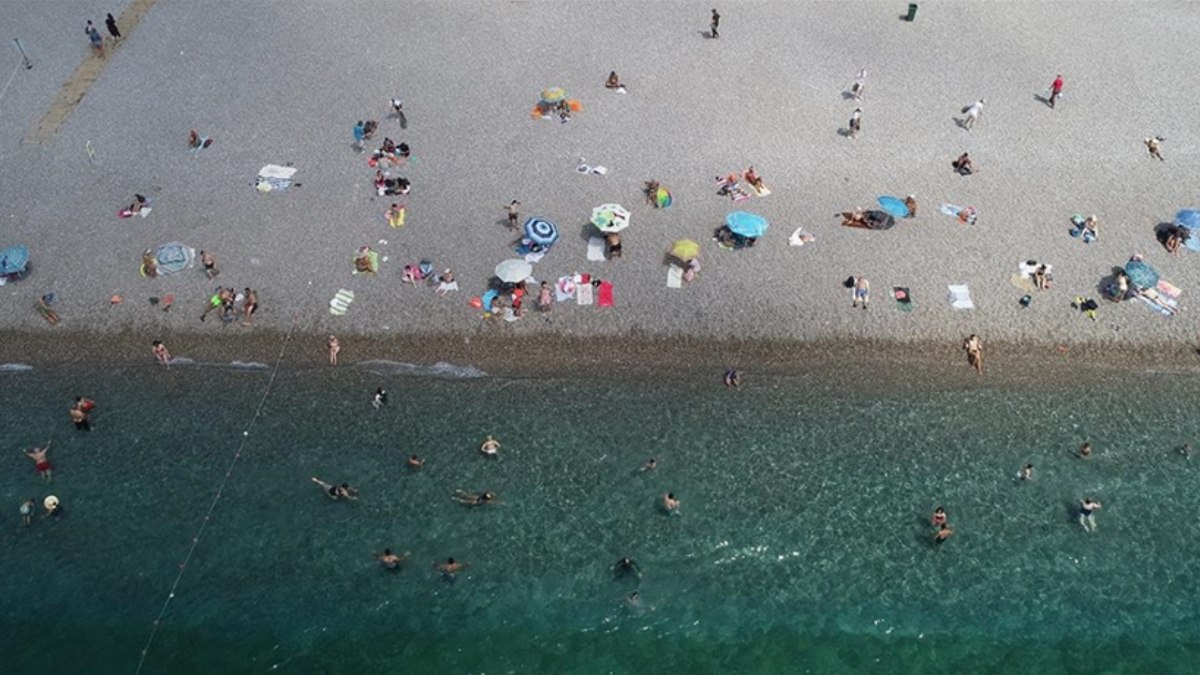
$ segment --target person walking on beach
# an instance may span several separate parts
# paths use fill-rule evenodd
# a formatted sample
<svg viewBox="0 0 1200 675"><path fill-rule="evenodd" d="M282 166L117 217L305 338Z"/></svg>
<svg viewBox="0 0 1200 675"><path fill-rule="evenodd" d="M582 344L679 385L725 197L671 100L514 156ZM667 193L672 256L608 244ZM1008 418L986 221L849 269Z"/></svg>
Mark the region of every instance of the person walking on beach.
<svg viewBox="0 0 1200 675"><path fill-rule="evenodd" d="M1080 501L1079 522L1085 531L1092 532L1096 532L1096 524L1094 518L1094 511L1102 508L1102 504L1090 497L1085 497Z"/></svg>
<svg viewBox="0 0 1200 675"><path fill-rule="evenodd" d="M364 122L359 119L352 129L352 133L354 140L354 147L358 152L362 152L365 148L366 135Z"/></svg>
<svg viewBox="0 0 1200 675"><path fill-rule="evenodd" d="M407 123L406 116L403 110L403 105L402 100L398 97L394 97L390 99L390 105L392 109L392 113L397 119L402 130L407 128Z"/></svg>
<svg viewBox="0 0 1200 675"><path fill-rule="evenodd" d="M215 266L215 256L206 250L201 250L200 253L201 261L207 278L210 280L214 279L219 273Z"/></svg>
<svg viewBox="0 0 1200 675"><path fill-rule="evenodd" d="M152 341L152 352L157 362L164 366L170 367L171 356L164 343L159 340Z"/></svg>
<svg viewBox="0 0 1200 675"><path fill-rule="evenodd" d="M982 98L961 110L966 115L962 121L963 129L971 130L980 117L984 103Z"/></svg>
<svg viewBox="0 0 1200 675"><path fill-rule="evenodd" d="M48 460L47 455L51 442L49 439L43 448L36 447L24 453L35 462L35 470L44 478L46 482L51 482L53 478L53 464Z"/></svg>
<svg viewBox="0 0 1200 675"><path fill-rule="evenodd" d="M121 41L122 37L115 19L111 13L107 13L105 22L107 29L114 43L114 44Z"/></svg>
<svg viewBox="0 0 1200 675"><path fill-rule="evenodd" d="M1050 87L1050 95L1048 101L1048 106L1054 109L1057 100L1061 94L1063 87L1063 78L1061 74L1058 74Z"/></svg>
<svg viewBox="0 0 1200 675"><path fill-rule="evenodd" d="M720 20L720 15L715 8L711 10L711 20L710 22L711 38L715 39L720 37L718 32Z"/></svg>
<svg viewBox="0 0 1200 675"><path fill-rule="evenodd" d="M99 32L90 20L87 20L85 28L85 32L93 49L100 58L104 58L105 54L104 50L103 39Z"/></svg>
<svg viewBox="0 0 1200 675"><path fill-rule="evenodd" d="M855 80L851 85L850 92L855 101L861 101L865 91L865 81L867 74L867 69L861 69Z"/></svg>
<svg viewBox="0 0 1200 675"><path fill-rule="evenodd" d="M740 372L734 368L729 368L724 375L724 385L728 388L740 389Z"/></svg>
<svg viewBox="0 0 1200 675"><path fill-rule="evenodd" d="M1160 151L1160 143L1165 140L1161 137L1144 138L1144 143L1147 148L1149 153L1153 158L1157 158L1161 161L1165 161L1165 160Z"/></svg>
<svg viewBox="0 0 1200 675"><path fill-rule="evenodd" d="M521 205L520 202L514 199L505 207L507 215L507 226L512 231L516 231L519 229L518 224L519 209Z"/></svg>
<svg viewBox="0 0 1200 675"><path fill-rule="evenodd" d="M331 366L338 366L338 354L341 348L337 337L333 335L330 335L327 340L328 359Z"/></svg>
<svg viewBox="0 0 1200 675"><path fill-rule="evenodd" d="M397 570L402 562L408 559L408 553L401 555L394 554L390 548L385 548L382 553L375 553L374 556L386 570Z"/></svg>
<svg viewBox="0 0 1200 675"><path fill-rule="evenodd" d="M863 311L867 309L869 301L869 295L870 285L868 280L865 277L859 276L854 279L852 295L852 308L856 308L861 301Z"/></svg>
<svg viewBox="0 0 1200 675"><path fill-rule="evenodd" d="M259 305L257 297L257 293L253 288L245 287L242 310L243 316L242 325L247 326L251 325L253 316L256 312Z"/></svg>
<svg viewBox="0 0 1200 675"><path fill-rule="evenodd" d="M963 343L963 349L967 352L968 362L975 370L977 373L982 374L983 370L983 343L979 336L972 334L965 339Z"/></svg>
<svg viewBox="0 0 1200 675"><path fill-rule="evenodd" d="M36 507L36 501L32 498L27 498L21 505L19 511L21 516L21 520L24 527L28 527L32 525L32 517Z"/></svg>
<svg viewBox="0 0 1200 675"><path fill-rule="evenodd" d="M849 119L847 136L854 140L856 140L858 134L861 130L862 108L856 108Z"/></svg>

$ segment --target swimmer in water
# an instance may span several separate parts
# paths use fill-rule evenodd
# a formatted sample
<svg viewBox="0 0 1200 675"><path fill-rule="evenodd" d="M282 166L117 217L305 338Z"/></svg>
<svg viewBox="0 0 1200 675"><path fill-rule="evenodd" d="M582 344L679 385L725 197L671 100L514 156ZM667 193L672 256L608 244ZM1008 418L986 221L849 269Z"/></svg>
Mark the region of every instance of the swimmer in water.
<svg viewBox="0 0 1200 675"><path fill-rule="evenodd" d="M945 525L947 522L947 514L942 506L937 506L931 518L931 524L935 527L939 527Z"/></svg>
<svg viewBox="0 0 1200 675"><path fill-rule="evenodd" d="M1028 463L1020 470L1019 475L1020 479L1024 481L1032 480L1034 467L1032 464Z"/></svg>
<svg viewBox="0 0 1200 675"><path fill-rule="evenodd" d="M1080 447L1078 451L1078 455L1080 458L1087 459L1092 456L1092 447L1090 442L1084 442Z"/></svg>
<svg viewBox="0 0 1200 675"><path fill-rule="evenodd" d="M1080 501L1079 521L1082 527L1089 532L1095 532L1096 528L1096 524L1094 520L1094 511L1102 508L1102 504L1090 497L1085 497Z"/></svg>
<svg viewBox="0 0 1200 675"><path fill-rule="evenodd" d="M401 555L394 554L390 548L385 548L382 553L373 554L383 567L388 570L397 570L402 562L408 559L408 553Z"/></svg>
<svg viewBox="0 0 1200 675"><path fill-rule="evenodd" d="M1178 451L1185 459L1190 459L1191 454L1193 450L1192 443L1188 442L1179 448Z"/></svg>
<svg viewBox="0 0 1200 675"><path fill-rule="evenodd" d="M934 539L934 544L939 545L943 543L954 534L954 530L947 524L943 523L935 534Z"/></svg>
<svg viewBox="0 0 1200 675"><path fill-rule="evenodd" d="M478 506L498 503L493 492L487 491L480 493L472 493L461 490L456 490L452 498L459 503L468 506Z"/></svg>
<svg viewBox="0 0 1200 675"><path fill-rule="evenodd" d="M409 457L407 461L407 465L410 469L417 470L421 468L424 463L424 459L415 454L414 454Z"/></svg>
<svg viewBox="0 0 1200 675"><path fill-rule="evenodd" d="M657 466L657 462L655 458L650 458L640 469L641 472L645 472L654 470Z"/></svg>
<svg viewBox="0 0 1200 675"><path fill-rule="evenodd" d="M675 496L672 492L667 492L662 499L662 505L665 511L669 514L677 513L681 502Z"/></svg>
<svg viewBox="0 0 1200 675"><path fill-rule="evenodd" d="M436 570L442 573L447 580L453 580L455 575L466 567L468 563L456 561L453 557L449 557L447 561L438 563L436 562L432 565Z"/></svg>
<svg viewBox="0 0 1200 675"><path fill-rule="evenodd" d="M347 483L343 483L340 485L334 485L323 481L317 477L312 477L311 481L322 487L328 497L333 500L356 500L358 492Z"/></svg>
<svg viewBox="0 0 1200 675"><path fill-rule="evenodd" d="M375 410L379 410L381 406L385 405L387 402L387 393L385 389L381 388L377 388L373 398L372 405Z"/></svg>
<svg viewBox="0 0 1200 675"><path fill-rule="evenodd" d="M91 427L89 417L89 411L95 406L89 401L81 397L76 397L74 402L69 409L69 416L76 429L82 431L91 431Z"/></svg>
<svg viewBox="0 0 1200 675"><path fill-rule="evenodd" d="M44 448L40 448L36 447L24 453L35 462L35 470L49 483L53 480L53 464L48 460L47 455L50 445L49 439Z"/></svg>
<svg viewBox="0 0 1200 675"><path fill-rule="evenodd" d="M28 527L32 525L32 517L36 507L36 503L33 498L29 498L20 505L20 513L23 526Z"/></svg>
<svg viewBox="0 0 1200 675"><path fill-rule="evenodd" d="M641 576L640 568L634 560L628 557L623 557L609 568L613 571L615 579L621 579L627 576L640 580Z"/></svg>
<svg viewBox="0 0 1200 675"><path fill-rule="evenodd" d="M740 372L733 368L729 368L724 375L724 383L726 387L740 388Z"/></svg>
<svg viewBox="0 0 1200 675"><path fill-rule="evenodd" d="M495 439L492 435L488 435L480 447L480 452L486 456L498 458L499 450L501 445L499 441Z"/></svg>

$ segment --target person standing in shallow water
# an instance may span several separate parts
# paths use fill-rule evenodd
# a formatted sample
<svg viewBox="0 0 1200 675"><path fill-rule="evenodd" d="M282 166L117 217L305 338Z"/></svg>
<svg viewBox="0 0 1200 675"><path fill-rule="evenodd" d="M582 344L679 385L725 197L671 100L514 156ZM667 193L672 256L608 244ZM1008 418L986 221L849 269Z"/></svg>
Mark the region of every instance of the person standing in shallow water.
<svg viewBox="0 0 1200 675"><path fill-rule="evenodd" d="M332 366L338 366L338 357L341 347L339 342L336 336L330 335L327 340L327 345L329 364Z"/></svg>
<svg viewBox="0 0 1200 675"><path fill-rule="evenodd" d="M977 373L982 374L983 370L983 346L981 338L974 334L965 339L962 348L967 352L968 362L974 369Z"/></svg>
<svg viewBox="0 0 1200 675"><path fill-rule="evenodd" d="M164 343L158 339L152 342L152 352L157 361L162 365L169 367L171 356Z"/></svg>

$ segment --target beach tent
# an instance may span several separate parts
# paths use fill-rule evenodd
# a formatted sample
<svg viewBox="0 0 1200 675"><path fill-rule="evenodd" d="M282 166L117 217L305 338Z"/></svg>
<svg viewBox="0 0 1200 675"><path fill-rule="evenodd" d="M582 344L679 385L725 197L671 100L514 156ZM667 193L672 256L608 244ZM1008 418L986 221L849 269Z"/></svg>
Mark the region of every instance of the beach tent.
<svg viewBox="0 0 1200 675"><path fill-rule="evenodd" d="M1126 263L1124 270L1132 286L1140 289L1149 288L1154 288L1158 283L1160 276L1157 270L1142 260L1134 259Z"/></svg>
<svg viewBox="0 0 1200 675"><path fill-rule="evenodd" d="M544 248L548 248L554 244L559 237L559 233L555 224L547 219L535 216L527 219L524 224L524 230L526 238L538 245Z"/></svg>
<svg viewBox="0 0 1200 675"><path fill-rule="evenodd" d="M742 211L735 211L726 216L726 225L730 231L737 235L752 239L760 237L767 231L769 224L767 220L760 215Z"/></svg>
<svg viewBox="0 0 1200 675"><path fill-rule="evenodd" d="M168 275L180 272L193 266L195 257L195 250L178 242L171 242L158 247L155 252L155 256L157 263L157 270L160 275Z"/></svg>
<svg viewBox="0 0 1200 675"><path fill-rule="evenodd" d="M1189 236L1186 238L1185 246L1194 251L1200 251L1200 210L1189 210L1180 210L1176 215L1174 224L1181 229L1186 230Z"/></svg>
<svg viewBox="0 0 1200 675"><path fill-rule="evenodd" d="M604 233L614 233L625 229L630 223L630 212L619 204L609 203L594 208L592 212L591 223Z"/></svg>

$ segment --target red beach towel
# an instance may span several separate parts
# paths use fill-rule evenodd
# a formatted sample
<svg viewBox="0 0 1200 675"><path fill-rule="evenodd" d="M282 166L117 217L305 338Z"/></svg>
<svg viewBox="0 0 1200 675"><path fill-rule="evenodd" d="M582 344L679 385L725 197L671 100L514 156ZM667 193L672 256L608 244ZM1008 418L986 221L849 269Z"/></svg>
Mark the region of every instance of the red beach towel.
<svg viewBox="0 0 1200 675"><path fill-rule="evenodd" d="M610 307L614 305L613 288L612 283L606 280L600 283L597 301L598 306L605 307Z"/></svg>

